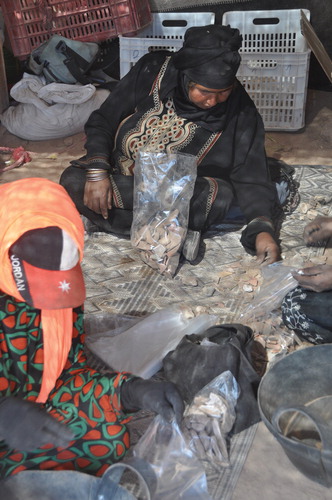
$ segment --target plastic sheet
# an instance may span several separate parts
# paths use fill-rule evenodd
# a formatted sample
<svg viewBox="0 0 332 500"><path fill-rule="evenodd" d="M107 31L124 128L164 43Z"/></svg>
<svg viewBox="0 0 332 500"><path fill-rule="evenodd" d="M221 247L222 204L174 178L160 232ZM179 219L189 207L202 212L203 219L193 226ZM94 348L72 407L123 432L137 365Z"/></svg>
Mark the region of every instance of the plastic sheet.
<svg viewBox="0 0 332 500"><path fill-rule="evenodd" d="M280 307L282 300L288 292L296 287L298 283L292 275L292 271L296 271L296 269L290 266L286 266L281 262L277 262L262 268L262 272L263 282L258 292L255 296L252 302L241 314L239 319L243 323L248 323L248 321L263 317Z"/></svg>
<svg viewBox="0 0 332 500"><path fill-rule="evenodd" d="M88 348L113 369L119 371L128 371L144 378L148 378L155 374L162 366L162 360L169 351L174 349L184 335L202 332L217 323L218 317L214 315L203 314L190 318L184 309L177 307L172 307L155 312L143 318L125 316L99 315L86 318L85 322L87 335L86 342Z"/></svg>
<svg viewBox="0 0 332 500"><path fill-rule="evenodd" d="M133 221L131 229L131 239L132 245L140 250L142 259L145 263L162 274L173 277L178 267L181 250L187 233L190 200L192 196L197 173L197 161L195 156L176 153L155 153L142 150L138 154L135 165L134 186L134 200Z"/></svg>

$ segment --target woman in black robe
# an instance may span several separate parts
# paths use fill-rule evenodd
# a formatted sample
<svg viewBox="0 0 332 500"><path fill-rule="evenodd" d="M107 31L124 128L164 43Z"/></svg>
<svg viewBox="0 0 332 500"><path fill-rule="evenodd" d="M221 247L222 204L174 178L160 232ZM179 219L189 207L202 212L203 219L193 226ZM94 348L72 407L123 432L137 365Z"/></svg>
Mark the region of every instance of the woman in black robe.
<svg viewBox="0 0 332 500"><path fill-rule="evenodd" d="M183 48L174 54L163 50L144 55L119 83L99 110L93 112L85 126L86 138L86 154L64 171L60 181L70 194L80 213L89 219L98 230L128 236L131 228L133 201L133 173L137 152L143 147L152 152L168 151L196 155L198 167L196 184L190 206L188 233L204 234L211 226L220 224L234 205L239 206L246 226L242 233L241 242L247 251L257 255L258 262L272 263L280 259L280 250L275 233L274 218L276 213L280 215L280 207L276 186L271 179L266 154L263 122L253 102L235 76L241 59L238 51L242 41L239 31L228 26L211 25L189 28L185 35Z"/></svg>

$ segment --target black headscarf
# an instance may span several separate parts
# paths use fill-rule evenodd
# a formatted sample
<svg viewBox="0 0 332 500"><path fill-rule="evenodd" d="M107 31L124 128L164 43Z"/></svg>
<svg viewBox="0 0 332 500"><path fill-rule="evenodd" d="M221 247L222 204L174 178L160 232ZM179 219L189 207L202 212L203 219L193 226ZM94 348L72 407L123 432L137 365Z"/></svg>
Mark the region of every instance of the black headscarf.
<svg viewBox="0 0 332 500"><path fill-rule="evenodd" d="M206 25L208 26L192 27L185 32L183 47L173 56L173 62L176 68L182 72L191 80L208 88L217 89L221 89L229 87L233 83L241 61L241 57L238 51L242 43L242 37L237 29L221 25Z"/></svg>
<svg viewBox="0 0 332 500"><path fill-rule="evenodd" d="M183 47L172 56L173 67L177 69L177 82L174 92L174 101L178 114L214 132L222 130L225 124L227 112L229 105L229 100L207 109L201 109L191 102L188 95L188 82L193 81L208 88L219 89L226 88L233 84L241 59L238 51L243 41L238 29L233 29L228 26L216 25L205 26L189 28L185 33ZM232 94L236 93L233 89Z"/></svg>

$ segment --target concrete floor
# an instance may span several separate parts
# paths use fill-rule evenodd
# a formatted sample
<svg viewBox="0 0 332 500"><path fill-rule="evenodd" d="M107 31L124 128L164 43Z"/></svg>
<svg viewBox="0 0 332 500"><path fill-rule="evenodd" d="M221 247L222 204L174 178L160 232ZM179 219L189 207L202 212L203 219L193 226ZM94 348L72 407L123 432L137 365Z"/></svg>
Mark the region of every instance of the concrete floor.
<svg viewBox="0 0 332 500"><path fill-rule="evenodd" d="M332 496L332 489L327 488L307 478L301 473L296 468L290 461L284 452L282 447L269 431L263 422L259 422L256 434L231 500L331 500Z"/></svg>
<svg viewBox="0 0 332 500"><path fill-rule="evenodd" d="M289 500L325 500L332 499L332 491L319 485L303 476L290 462L279 444L269 432L263 423L259 423L256 435L233 495L232 500ZM266 132L266 147L268 155L282 160L290 164L319 165L327 165L332 166L332 92L309 90L306 109L306 127L298 133ZM84 154L84 134L82 133L67 138L48 141L26 141L12 135L0 125L0 146L14 147L22 146L31 153L33 161L20 168L8 172L3 175L0 182L8 182L25 177L46 177L57 182L62 172L71 160Z"/></svg>

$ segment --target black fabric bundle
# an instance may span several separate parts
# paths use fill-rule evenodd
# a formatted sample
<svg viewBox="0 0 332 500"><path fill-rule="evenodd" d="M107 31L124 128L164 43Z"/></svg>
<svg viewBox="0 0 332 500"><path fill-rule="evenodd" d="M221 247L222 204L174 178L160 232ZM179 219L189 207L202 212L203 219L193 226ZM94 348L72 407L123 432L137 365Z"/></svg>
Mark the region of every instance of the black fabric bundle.
<svg viewBox="0 0 332 500"><path fill-rule="evenodd" d="M261 420L257 402L257 390L267 362L262 354L263 347L254 340L252 331L249 327L239 324L221 324L210 328L202 334L198 335L194 334L185 336L174 350L168 353L163 360L163 366L166 379L175 383L185 401L190 404L197 392L223 372L228 370L232 373L240 387L240 393L236 407L236 419L231 434L238 433ZM254 369L254 356L263 360L263 369ZM208 340L215 345L202 345L203 338Z"/></svg>

